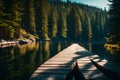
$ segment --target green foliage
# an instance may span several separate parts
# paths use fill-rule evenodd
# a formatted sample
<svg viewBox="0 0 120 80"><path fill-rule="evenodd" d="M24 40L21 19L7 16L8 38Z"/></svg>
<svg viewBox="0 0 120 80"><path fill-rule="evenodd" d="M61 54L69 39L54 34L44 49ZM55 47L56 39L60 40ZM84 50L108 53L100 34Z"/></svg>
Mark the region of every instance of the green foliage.
<svg viewBox="0 0 120 80"><path fill-rule="evenodd" d="M88 6L81 4L76 3L72 3L68 0L66 1L68 2L61 2L61 0L56 0L58 1L52 0L23 0L25 1L19 0L18 0L4 0L0 1L0 39L2 39L2 38L6 39L6 35L8 39L21 38L21 37L30 36L27 34L32 34L32 35L37 37L37 34L41 40L42 39L48 40L51 38L65 38L82 40L83 39L87 40L91 39L98 40L104 37L108 31L108 25L107 27L108 20L107 22L108 16L107 12L97 8ZM10 2L8 3L7 1L8 1ZM25 34L22 33L25 32Z"/></svg>
<svg viewBox="0 0 120 80"><path fill-rule="evenodd" d="M28 7L29 11L29 32L34 35L36 35L36 28L35 17L34 4L34 0L29 0L29 4L28 2L29 8Z"/></svg>
<svg viewBox="0 0 120 80"><path fill-rule="evenodd" d="M60 20L61 24L60 22L62 30L61 31L61 36L64 38L68 37L67 36L67 25L66 27L67 23L66 25L66 20L65 7L63 6L59 6L61 7Z"/></svg>
<svg viewBox="0 0 120 80"><path fill-rule="evenodd" d="M4 12L5 8L5 7L2 1L0 1L0 39L13 39L14 37L14 32L15 32L13 27L9 25L11 24L7 23L12 21L5 20L4 17L6 17L6 15L9 15Z"/></svg>
<svg viewBox="0 0 120 80"><path fill-rule="evenodd" d="M41 7L42 11L41 9L42 19L42 36L45 40L49 40L48 31L48 17L49 7L50 9L49 3L45 0L46 1L42 1Z"/></svg>
<svg viewBox="0 0 120 80"><path fill-rule="evenodd" d="M14 27L15 31L14 36L14 38L20 38L21 36L20 30L21 28L21 22L22 18L21 20L22 12L22 5L21 7L22 3L22 2L14 0L15 1L11 1L9 8L10 10L10 14L12 15L8 16L11 18L8 20L12 21L10 22L10 26Z"/></svg>
<svg viewBox="0 0 120 80"><path fill-rule="evenodd" d="M109 13L110 15L109 23L110 33L113 37L114 36L116 37L112 40L114 41L114 40L118 42L120 41L120 1L118 0L109 0L107 1L111 2Z"/></svg>
<svg viewBox="0 0 120 80"><path fill-rule="evenodd" d="M52 35L51 33L52 37L53 38L57 36L58 29L57 28L57 19L58 15L57 10L53 5L51 12L52 20Z"/></svg>
<svg viewBox="0 0 120 80"><path fill-rule="evenodd" d="M87 14L86 19L86 25L87 29L86 27L87 37L89 41L92 37L92 31L91 22L89 16Z"/></svg>
<svg viewBox="0 0 120 80"><path fill-rule="evenodd" d="M95 19L96 23L95 21L96 25L96 29L95 27L96 32L96 36L95 34L96 37L95 36L96 39L97 41L99 39L100 33L100 26L101 28L100 23L99 17L100 19L100 13L98 11L95 13L96 17L96 21Z"/></svg>
<svg viewBox="0 0 120 80"><path fill-rule="evenodd" d="M79 15L77 9L75 9L74 14L74 26L75 30L74 34L75 32L75 37L76 37L80 36L82 32L82 28L80 16Z"/></svg>
<svg viewBox="0 0 120 80"><path fill-rule="evenodd" d="M76 38L81 35L82 31L81 19L80 18L79 14L77 10L77 7L75 6L73 6L70 12L70 15L68 17L68 36L72 38ZM73 33L74 33L74 34L73 35Z"/></svg>

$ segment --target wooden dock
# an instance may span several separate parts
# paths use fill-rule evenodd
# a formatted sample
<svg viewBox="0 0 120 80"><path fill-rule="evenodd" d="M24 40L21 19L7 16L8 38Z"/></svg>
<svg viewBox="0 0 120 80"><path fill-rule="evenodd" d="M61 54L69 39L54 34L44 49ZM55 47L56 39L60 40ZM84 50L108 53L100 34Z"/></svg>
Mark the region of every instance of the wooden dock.
<svg viewBox="0 0 120 80"><path fill-rule="evenodd" d="M108 78L95 67L90 60L89 57L92 56L91 52L90 52L84 48L77 44L72 44L72 45L68 47L62 51L60 52L56 55L44 63L45 64L40 65L40 67L38 67L32 75L29 80L65 80L65 79L67 75L71 70L74 65L75 62L77 61L80 71L84 76L87 80L109 80Z"/></svg>

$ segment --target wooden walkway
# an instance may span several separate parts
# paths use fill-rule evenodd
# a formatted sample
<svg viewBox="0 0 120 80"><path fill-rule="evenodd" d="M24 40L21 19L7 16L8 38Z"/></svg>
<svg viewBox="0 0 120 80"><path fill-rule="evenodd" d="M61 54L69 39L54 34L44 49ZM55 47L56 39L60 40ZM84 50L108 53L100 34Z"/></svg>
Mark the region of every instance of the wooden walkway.
<svg viewBox="0 0 120 80"><path fill-rule="evenodd" d="M89 58L89 56L92 56L92 54L84 48L77 44L72 44L72 45L68 47L62 51L60 52L56 55L43 64L38 67L38 68L32 75L29 80L65 80L65 79L67 75L70 71L72 67L73 67L75 62L77 61L80 71L84 76L87 80L109 80L106 76L97 69L92 63Z"/></svg>

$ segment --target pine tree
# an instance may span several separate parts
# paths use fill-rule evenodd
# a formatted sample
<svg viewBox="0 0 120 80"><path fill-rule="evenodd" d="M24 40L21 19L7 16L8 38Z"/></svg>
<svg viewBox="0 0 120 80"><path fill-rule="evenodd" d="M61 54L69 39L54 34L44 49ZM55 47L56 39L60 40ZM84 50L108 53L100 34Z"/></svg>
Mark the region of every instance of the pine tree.
<svg viewBox="0 0 120 80"><path fill-rule="evenodd" d="M21 36L21 20L22 20L21 16L23 15L22 11L23 11L22 5L22 1L21 1L13 0L15 1L11 1L9 8L10 6L9 10L10 9L11 16L9 18L10 22L11 20L10 24L13 28L14 26L15 32L14 37L16 38L20 38Z"/></svg>
<svg viewBox="0 0 120 80"><path fill-rule="evenodd" d="M59 8L58 9L59 15L59 19L58 24L59 22L58 27L58 36L64 38L68 37L67 36L67 29L66 16L66 10L65 6L61 3L59 3Z"/></svg>
<svg viewBox="0 0 120 80"><path fill-rule="evenodd" d="M50 40L49 39L48 33L49 35L48 30L48 15L49 9L50 7L48 2L46 1L48 0L43 0L45 1L40 1L42 2L41 5L41 13L42 23L41 21L42 25L41 24L42 28L41 26L42 30L41 28L42 37L46 40Z"/></svg>
<svg viewBox="0 0 120 80"><path fill-rule="evenodd" d="M3 2L1 0L0 3L0 39L4 39L5 34L4 36L6 30L6 26L7 26L9 25L5 23L3 18L4 16L4 12L3 11L5 7L4 6Z"/></svg>
<svg viewBox="0 0 120 80"><path fill-rule="evenodd" d="M4 12L6 11L6 7L8 7L4 5L5 1L4 4L1 0L0 2L0 39L13 39L14 37L14 33L15 31L13 27L12 27L10 23L12 22L9 20L9 16L12 14Z"/></svg>
<svg viewBox="0 0 120 80"><path fill-rule="evenodd" d="M82 31L82 29L81 20L77 9L75 5L71 8L70 15L67 17L69 17L68 28L68 36L72 38L76 38L81 35ZM73 33L74 33L74 34L73 35Z"/></svg>
<svg viewBox="0 0 120 80"><path fill-rule="evenodd" d="M105 18L104 28L104 32L105 36L108 36L109 32L109 27L108 26L109 18L108 20L109 16L107 12L104 14Z"/></svg>
<svg viewBox="0 0 120 80"><path fill-rule="evenodd" d="M78 9L76 6L76 9L74 13L74 21L75 33L75 37L76 37L80 36L82 32L82 28L81 19L77 9Z"/></svg>
<svg viewBox="0 0 120 80"><path fill-rule="evenodd" d="M54 38L57 36L58 29L57 31L57 19L58 15L57 10L55 6L52 6L52 10L51 13L52 11L51 17L52 15L52 24L51 22L52 26L52 33L51 31L52 35L51 33L53 39Z"/></svg>
<svg viewBox="0 0 120 80"><path fill-rule="evenodd" d="M86 17L86 38L88 41L92 39L92 30L90 18L87 14Z"/></svg>
<svg viewBox="0 0 120 80"><path fill-rule="evenodd" d="M33 34L34 35L36 35L36 29L35 16L34 4L34 0L29 0L29 32Z"/></svg>
<svg viewBox="0 0 120 80"><path fill-rule="evenodd" d="M99 19L100 23L100 38L103 38L104 36L104 19L103 12L101 10Z"/></svg>
<svg viewBox="0 0 120 80"><path fill-rule="evenodd" d="M100 36L100 23L99 18L100 20L100 14L98 10L95 14L96 16L95 24L94 29L94 34L95 40L99 40Z"/></svg>
<svg viewBox="0 0 120 80"><path fill-rule="evenodd" d="M35 15L36 29L36 33L38 36L38 37L42 39L43 38L42 33L42 5L43 1L42 3L43 0L37 0L34 2L35 6Z"/></svg>
<svg viewBox="0 0 120 80"><path fill-rule="evenodd" d="M118 0L107 0L112 3L110 6L109 15L110 13L109 26L110 30L110 34L111 34L113 38L113 42L117 42L120 41L120 1Z"/></svg>
<svg viewBox="0 0 120 80"><path fill-rule="evenodd" d="M61 36L64 38L68 37L67 36L67 30L66 17L65 8L63 6L62 9L60 10L62 10L60 15L61 21L61 25L62 31Z"/></svg>

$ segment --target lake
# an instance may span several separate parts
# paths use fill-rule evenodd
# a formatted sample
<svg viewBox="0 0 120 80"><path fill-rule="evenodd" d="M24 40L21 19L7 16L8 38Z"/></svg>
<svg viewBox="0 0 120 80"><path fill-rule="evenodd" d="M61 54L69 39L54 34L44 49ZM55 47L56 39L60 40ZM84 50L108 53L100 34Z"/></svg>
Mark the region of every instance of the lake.
<svg viewBox="0 0 120 80"><path fill-rule="evenodd" d="M31 75L37 68L38 67L43 63L56 54L68 46L72 44L72 42L65 41L53 42L48 42L50 41L42 42L43 41L35 43L30 44L20 45L16 45L9 47L4 48L0 48L0 79L3 80L28 80ZM89 43L81 42L83 43L78 43L80 44L87 49L92 52L94 53L92 54L97 54L103 58L108 60L119 64L120 62L120 51L118 50L106 50L103 46L105 45L102 43Z"/></svg>

